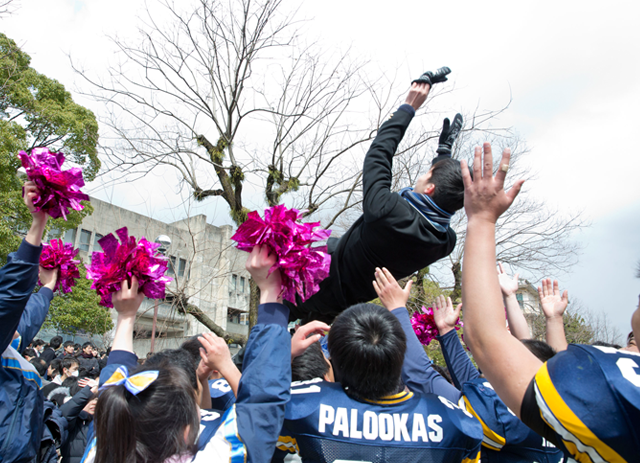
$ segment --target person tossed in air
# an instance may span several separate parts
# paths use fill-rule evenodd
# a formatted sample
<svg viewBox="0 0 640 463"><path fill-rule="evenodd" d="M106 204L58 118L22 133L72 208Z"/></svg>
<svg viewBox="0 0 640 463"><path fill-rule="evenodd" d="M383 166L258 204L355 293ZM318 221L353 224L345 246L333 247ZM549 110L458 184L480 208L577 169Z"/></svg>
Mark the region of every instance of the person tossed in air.
<svg viewBox="0 0 640 463"><path fill-rule="evenodd" d="M340 239L329 239L328 246L332 259L329 276L320 285L320 290L305 302L298 297L295 305L287 302L291 312L291 319L318 319L329 322L349 306L374 299L376 295L371 284L371 277L377 268L387 267L396 279L403 278L450 254L456 245L456 234L448 225L454 213L463 207L464 189L459 161L451 158L452 146L462 127L462 116L457 113L452 124L445 118L436 156L429 171L418 178L415 185L396 192L391 191L393 157L415 113L425 102L432 85L446 81L451 69L444 67L435 72L427 72L413 82L405 101L379 129L376 137L366 155L363 168L363 214Z"/></svg>

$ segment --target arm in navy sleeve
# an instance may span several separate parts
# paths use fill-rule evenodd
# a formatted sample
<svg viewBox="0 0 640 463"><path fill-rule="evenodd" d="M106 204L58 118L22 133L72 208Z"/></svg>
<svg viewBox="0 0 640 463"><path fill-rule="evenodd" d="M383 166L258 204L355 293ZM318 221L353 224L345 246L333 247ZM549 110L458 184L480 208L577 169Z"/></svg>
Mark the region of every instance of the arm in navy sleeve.
<svg viewBox="0 0 640 463"><path fill-rule="evenodd" d="M268 303L259 305L258 314L258 324L251 330L243 362L243 371L239 386L237 400L234 407L237 418L237 431L248 452L248 462L270 462L284 421L285 408L290 396L291 372L291 336L287 329L288 324L289 310L284 305L277 303Z"/></svg>
<svg viewBox="0 0 640 463"><path fill-rule="evenodd" d="M411 324L408 312L406 308L402 307L393 310L392 312L400 322L407 339L407 347L403 364L402 373L402 378L406 386L413 391L424 393L433 393L442 396L455 403L459 400L460 392L446 380L432 367L432 363L426 354L422 345L416 336Z"/></svg>
<svg viewBox="0 0 640 463"><path fill-rule="evenodd" d="M9 254L7 264L0 269L0 352L4 351L11 342L18 325L27 302L37 282L39 267L39 260L42 246L34 246L23 240L17 252Z"/></svg>
<svg viewBox="0 0 640 463"><path fill-rule="evenodd" d="M46 318L53 295L52 290L46 287L42 287L38 293L32 293L21 316L17 330L21 336L21 341L19 351L21 354L26 347L32 342L42 326Z"/></svg>
<svg viewBox="0 0 640 463"><path fill-rule="evenodd" d="M415 113L414 109L409 104L403 104L396 112L391 115L390 119L383 123L366 155L363 167L363 203L364 219L369 222L386 215L394 208L400 196L391 193L392 177L392 167L393 157L404 134Z"/></svg>
<svg viewBox="0 0 640 463"><path fill-rule="evenodd" d="M444 358L455 386L460 390L463 383L470 381L479 377L478 371L469 358L462 345L457 335L456 330L452 330L443 335L436 338L440 343Z"/></svg>

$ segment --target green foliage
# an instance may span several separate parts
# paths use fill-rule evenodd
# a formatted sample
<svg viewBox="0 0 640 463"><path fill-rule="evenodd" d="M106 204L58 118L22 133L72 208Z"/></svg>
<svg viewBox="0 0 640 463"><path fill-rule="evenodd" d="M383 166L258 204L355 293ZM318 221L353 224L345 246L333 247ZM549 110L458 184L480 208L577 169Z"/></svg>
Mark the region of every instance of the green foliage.
<svg viewBox="0 0 640 463"><path fill-rule="evenodd" d="M17 155L20 150L28 150L37 146L45 146L52 150L64 152L68 160L82 166L85 179L92 180L100 168L96 146L98 138L98 124L92 112L74 102L62 84L39 73L29 67L30 57L19 49L13 40L0 33L0 265L4 264L8 253L16 250L21 240L19 234L27 232L31 223L31 217L21 198L22 181L17 175L20 162ZM56 229L60 233L67 229L77 227L84 217L92 212L92 207L87 207L81 212L72 211L66 223L62 218L49 222L48 230Z"/></svg>
<svg viewBox="0 0 640 463"><path fill-rule="evenodd" d="M112 320L108 309L99 305L100 299L95 290L91 290L91 281L86 279L86 270L82 263L79 267L80 276L71 293L55 295L51 303L48 315L44 327L71 334L81 330L89 334L102 335L113 328Z"/></svg>

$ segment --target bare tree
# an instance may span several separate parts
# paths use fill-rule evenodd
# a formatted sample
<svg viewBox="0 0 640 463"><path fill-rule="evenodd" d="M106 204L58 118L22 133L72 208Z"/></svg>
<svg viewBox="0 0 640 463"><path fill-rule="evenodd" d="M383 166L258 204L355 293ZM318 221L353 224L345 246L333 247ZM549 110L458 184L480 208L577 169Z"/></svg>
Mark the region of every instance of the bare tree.
<svg viewBox="0 0 640 463"><path fill-rule="evenodd" d="M509 264L530 274L534 280L551 274L560 275L569 270L577 261L581 246L572 234L588 225L579 211L561 212L547 205L525 187L514 203L500 218L496 226L496 257L498 261ZM473 147L487 141L491 142L495 153L500 153L504 147L510 147L512 152L507 181L520 179L531 180L535 178L533 170L525 161L529 152L526 146L511 129L491 126L506 107L500 110L477 112L465 117L465 126L454 147L454 158L466 160L473 165ZM461 209L452 217L451 226L457 234L457 244L451 255L432 266L438 268L447 267L453 277L452 299L457 300L461 295L461 269L466 231L466 216ZM415 149L409 149L402 153L396 163L396 181L413 185L419 173L425 171L430 160ZM494 171L499 167L500 156L495 156Z"/></svg>
<svg viewBox="0 0 640 463"><path fill-rule="evenodd" d="M254 203L257 195L268 206L279 204L288 193L294 205L308 216L321 210L331 213L323 221L326 227L332 226L340 215L350 210L358 203L361 186L361 164L367 142L374 138L376 130L397 100L392 83L383 77L375 78L361 71L367 63L353 59L348 51L340 54L322 52L316 44L306 45L297 36L295 17L281 13L283 0L242 1L223 3L201 0L191 9L166 0L159 3L170 20L160 22L149 9L140 31L141 42L133 44L115 39L121 63L110 68L107 78L96 78L74 66L90 86L89 95L106 105L107 111L101 122L111 132L103 138L106 172L120 174L130 181L158 169L168 169L177 173L182 185L199 201L219 197L227 204L231 218L238 225L243 223L249 210L245 204L250 195ZM253 285L252 325L256 314L257 288ZM214 331L216 325L205 323Z"/></svg>

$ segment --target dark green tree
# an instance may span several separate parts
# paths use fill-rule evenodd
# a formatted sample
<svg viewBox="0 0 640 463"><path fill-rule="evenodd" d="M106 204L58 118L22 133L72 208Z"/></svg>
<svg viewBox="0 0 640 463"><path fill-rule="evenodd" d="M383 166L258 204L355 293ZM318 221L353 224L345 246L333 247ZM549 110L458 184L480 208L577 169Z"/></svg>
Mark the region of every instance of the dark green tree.
<svg viewBox="0 0 640 463"><path fill-rule="evenodd" d="M70 293L66 294L56 294L51 303L48 316L45 322L44 328L51 328L64 333L74 334L82 329L87 334L101 335L112 329L113 325L109 310L99 304L100 299L95 290L91 289L91 281L86 279L86 270L83 264L79 265L80 277Z"/></svg>
<svg viewBox="0 0 640 463"><path fill-rule="evenodd" d="M35 147L47 147L53 151L63 151L68 161L83 167L85 180L93 180L101 166L97 155L98 125L94 115L91 111L75 103L62 84L39 73L30 66L30 57L19 48L13 40L0 33L0 264L4 264L8 253L16 249L20 241L20 234L28 230L31 218L21 199L22 180L16 175L20 164L17 154L21 150L28 151ZM77 227L83 217L91 213L92 209L87 203L84 211L71 213L66 222L62 219L49 221L49 230L57 230L57 234L67 229Z"/></svg>

